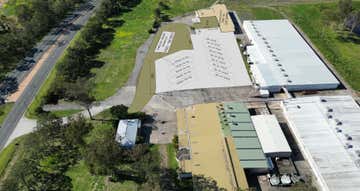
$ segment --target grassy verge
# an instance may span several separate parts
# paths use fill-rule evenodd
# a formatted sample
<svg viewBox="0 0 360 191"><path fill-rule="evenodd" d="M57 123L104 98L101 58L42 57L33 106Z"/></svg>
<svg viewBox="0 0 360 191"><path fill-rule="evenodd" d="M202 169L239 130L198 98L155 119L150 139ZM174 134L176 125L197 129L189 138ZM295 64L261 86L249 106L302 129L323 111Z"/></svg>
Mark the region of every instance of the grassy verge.
<svg viewBox="0 0 360 191"><path fill-rule="evenodd" d="M176 151L173 144L168 144L167 146L168 162L168 167L171 169L176 170L178 167L178 163L176 159Z"/></svg>
<svg viewBox="0 0 360 191"><path fill-rule="evenodd" d="M60 57L55 66L51 71L49 75L45 81L42 85L38 92L36 96L28 108L26 113L26 117L33 119L36 119L37 117L37 111L36 113L37 108L41 107L43 99L47 94L53 83L55 82L57 73L57 68L59 67L59 63L61 63L64 59L65 58L67 53L67 49L66 49L61 57ZM76 43L77 39L79 39L81 34L81 30L80 32L78 32L72 40L68 48L72 46Z"/></svg>
<svg viewBox="0 0 360 191"><path fill-rule="evenodd" d="M78 109L74 109L72 110L62 110L49 112L51 113L58 117L65 117L70 116L72 115L80 112L84 110Z"/></svg>
<svg viewBox="0 0 360 191"><path fill-rule="evenodd" d="M4 149L1 151L0 156L0 175L2 175L8 164L11 160L15 152L16 147L16 143L15 141L10 144Z"/></svg>
<svg viewBox="0 0 360 191"><path fill-rule="evenodd" d="M14 104L12 103L6 103L8 104L0 105L0 125L2 124L5 119L7 115L11 110Z"/></svg>
<svg viewBox="0 0 360 191"><path fill-rule="evenodd" d="M283 7L279 7L279 9L287 14L306 34L312 42L332 64L341 75L356 91L360 91L360 38L358 37L352 36L345 32L339 29L340 23L331 19L331 17L337 10L337 3L328 3L326 4L302 4ZM354 2L355 7L360 8L360 2Z"/></svg>
<svg viewBox="0 0 360 191"><path fill-rule="evenodd" d="M2 176L9 163L10 162L17 151L18 145L23 138L24 137L19 137L13 141L5 148L0 152L0 176Z"/></svg>

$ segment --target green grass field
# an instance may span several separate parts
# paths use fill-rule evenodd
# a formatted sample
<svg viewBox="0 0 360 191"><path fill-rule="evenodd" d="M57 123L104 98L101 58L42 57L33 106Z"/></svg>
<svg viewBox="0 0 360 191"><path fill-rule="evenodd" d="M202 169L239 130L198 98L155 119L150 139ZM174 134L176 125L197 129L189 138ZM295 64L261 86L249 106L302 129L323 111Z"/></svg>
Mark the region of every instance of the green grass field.
<svg viewBox="0 0 360 191"><path fill-rule="evenodd" d="M190 37L190 29L187 25L183 24L175 23L171 23L160 28L155 37L151 45L145 58L144 64L139 75L137 85L135 97L129 109L129 112L136 112L141 110L148 102L155 93L155 60L173 53L180 50L192 49L192 45ZM162 31L166 31L175 32L175 35L171 46L168 53L155 53L154 51L158 41L160 38Z"/></svg>
<svg viewBox="0 0 360 191"><path fill-rule="evenodd" d="M337 8L337 4L333 3L326 4L302 4L283 7L279 7L279 9L287 14L306 34L321 52L334 66L340 74L356 91L360 91L360 37L352 37L352 40L347 38L343 31L338 29L340 24L330 19L330 15L334 13ZM355 7L360 8L360 2L354 2Z"/></svg>
<svg viewBox="0 0 360 191"><path fill-rule="evenodd" d="M0 105L0 127L1 125L5 119L7 115L11 110L14 104L12 103L6 103L8 104Z"/></svg>
<svg viewBox="0 0 360 191"><path fill-rule="evenodd" d="M136 191L138 187L138 186L135 182L129 181L125 181L120 183L116 182L116 183L108 181L107 180L106 176L94 175L90 174L86 165L84 161L82 159L78 164L72 167L67 171L66 175L70 177L72 180L73 189L71 190L78 191L107 191L105 190L114 191Z"/></svg>
<svg viewBox="0 0 360 191"><path fill-rule="evenodd" d="M10 16L15 15L16 7L22 4L26 3L26 0L9 0L7 3L3 4L3 5L0 9L0 15Z"/></svg>
<svg viewBox="0 0 360 191"><path fill-rule="evenodd" d="M99 60L105 62L104 67L93 69L92 71L96 76L92 79L95 85L95 86L92 92L97 100L102 100L112 95L121 87L125 84L131 73L135 63L136 52L139 46L145 42L149 35L147 31L151 28L154 16L153 17L154 10L157 6L157 0L144 0L130 12L116 18L111 18L114 20L122 20L125 22L122 26L115 28L115 34L114 39L109 47L103 49L98 57Z"/></svg>

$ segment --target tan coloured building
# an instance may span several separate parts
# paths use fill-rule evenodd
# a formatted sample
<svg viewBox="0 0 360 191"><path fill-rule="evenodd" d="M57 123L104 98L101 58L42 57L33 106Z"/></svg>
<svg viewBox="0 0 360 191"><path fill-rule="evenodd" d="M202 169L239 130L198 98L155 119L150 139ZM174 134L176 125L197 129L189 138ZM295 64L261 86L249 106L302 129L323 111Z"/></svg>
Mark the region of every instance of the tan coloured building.
<svg viewBox="0 0 360 191"><path fill-rule="evenodd" d="M208 17L216 17L218 21L220 29L223 32L234 32L235 30L234 24L233 23L228 13L228 9L227 9L226 5L222 4L216 4L210 7L211 8L197 10L195 13L197 17L199 17L201 22L201 18Z"/></svg>
<svg viewBox="0 0 360 191"><path fill-rule="evenodd" d="M202 175L213 178L217 182L219 186L230 191L235 190L238 188L247 189L248 186L245 173L239 162L235 147L231 137L225 137L222 131L217 106L219 105L215 103L208 104L200 104L177 110L178 127L179 145L179 149L185 148L189 150L190 154L190 160L180 160L180 166L183 172L192 173L192 175Z"/></svg>

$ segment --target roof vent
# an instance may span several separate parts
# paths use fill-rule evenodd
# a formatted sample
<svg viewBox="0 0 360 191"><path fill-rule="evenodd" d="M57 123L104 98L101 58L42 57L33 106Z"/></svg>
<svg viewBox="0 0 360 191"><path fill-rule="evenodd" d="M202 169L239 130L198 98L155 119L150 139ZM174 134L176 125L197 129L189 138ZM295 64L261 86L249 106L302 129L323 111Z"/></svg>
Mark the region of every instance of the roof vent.
<svg viewBox="0 0 360 191"><path fill-rule="evenodd" d="M276 65L280 67L283 65L279 63Z"/></svg>
<svg viewBox="0 0 360 191"><path fill-rule="evenodd" d="M291 80L287 80L288 83L292 83L292 81Z"/></svg>
<svg viewBox="0 0 360 191"><path fill-rule="evenodd" d="M343 131L339 128L335 128L336 130L336 132L341 133Z"/></svg>
<svg viewBox="0 0 360 191"><path fill-rule="evenodd" d="M273 52L275 52L271 49L268 51Z"/></svg>
<svg viewBox="0 0 360 191"><path fill-rule="evenodd" d="M349 143L346 143L345 146L345 148L349 149L353 148L353 145Z"/></svg>
<svg viewBox="0 0 360 191"><path fill-rule="evenodd" d="M336 119L335 120L337 126L343 125L342 124L342 122L340 120Z"/></svg>
<svg viewBox="0 0 360 191"><path fill-rule="evenodd" d="M285 72L285 69L283 68L279 69L283 72Z"/></svg>
<svg viewBox="0 0 360 191"><path fill-rule="evenodd" d="M349 134L345 134L346 139L350 141L351 139L352 141L352 138Z"/></svg>
<svg viewBox="0 0 360 191"><path fill-rule="evenodd" d="M298 107L296 108L301 109L301 106L299 105L296 106Z"/></svg>
<svg viewBox="0 0 360 191"><path fill-rule="evenodd" d="M331 115L326 116L330 119L332 119L334 117Z"/></svg>
<svg viewBox="0 0 360 191"><path fill-rule="evenodd" d="M276 58L273 60L277 62L280 60Z"/></svg>
<svg viewBox="0 0 360 191"><path fill-rule="evenodd" d="M321 102L327 102L327 100L325 99L321 99Z"/></svg>
<svg viewBox="0 0 360 191"><path fill-rule="evenodd" d="M358 157L360 157L360 150L356 150L355 152Z"/></svg>
<svg viewBox="0 0 360 191"><path fill-rule="evenodd" d="M288 77L288 74L284 74L284 77Z"/></svg>
<svg viewBox="0 0 360 191"><path fill-rule="evenodd" d="M333 112L333 109L329 107L327 107L327 111L329 112Z"/></svg>

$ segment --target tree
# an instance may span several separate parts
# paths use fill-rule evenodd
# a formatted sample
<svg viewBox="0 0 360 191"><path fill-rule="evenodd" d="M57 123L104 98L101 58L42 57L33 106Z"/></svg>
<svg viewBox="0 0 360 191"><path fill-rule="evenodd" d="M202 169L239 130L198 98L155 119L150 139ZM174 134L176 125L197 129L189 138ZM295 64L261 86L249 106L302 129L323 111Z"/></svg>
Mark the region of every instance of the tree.
<svg viewBox="0 0 360 191"><path fill-rule="evenodd" d="M65 139L70 143L74 145L84 146L85 144L84 140L83 139L84 135L85 135L93 128L92 124L88 123L84 117L82 116L77 117L79 118L73 119L75 118L70 119L69 123L66 125L65 132Z"/></svg>
<svg viewBox="0 0 360 191"><path fill-rule="evenodd" d="M80 104L85 107L88 112L90 119L94 120L93 119L93 117L91 113L91 106L95 99L91 94L90 96L90 85L87 80L88 79L82 78L80 79L79 79L74 83L67 83L66 88L66 98L71 101L76 101Z"/></svg>
<svg viewBox="0 0 360 191"><path fill-rule="evenodd" d="M118 106L114 106L110 108L110 112L112 115L113 116L117 118L115 119L126 119L128 115L128 107L124 105L116 105Z"/></svg>
<svg viewBox="0 0 360 191"><path fill-rule="evenodd" d="M225 189L218 186L216 181L210 177L206 177L202 175L193 175L193 185L194 191L225 191Z"/></svg>
<svg viewBox="0 0 360 191"><path fill-rule="evenodd" d="M90 170L91 173L98 174L112 174L112 173L122 158L122 155L123 151L113 137L111 132L107 132L107 134L102 137L95 140L86 146L85 153L85 161Z"/></svg>
<svg viewBox="0 0 360 191"><path fill-rule="evenodd" d="M352 4L352 0L339 0L339 3L338 4L340 16L344 19L345 18L352 12L353 8Z"/></svg>
<svg viewBox="0 0 360 191"><path fill-rule="evenodd" d="M351 25L351 32L355 32L354 31L360 24L360 10L356 10L358 11L354 11L349 17L350 17L348 20Z"/></svg>

